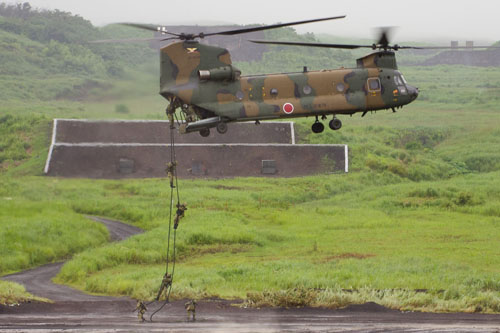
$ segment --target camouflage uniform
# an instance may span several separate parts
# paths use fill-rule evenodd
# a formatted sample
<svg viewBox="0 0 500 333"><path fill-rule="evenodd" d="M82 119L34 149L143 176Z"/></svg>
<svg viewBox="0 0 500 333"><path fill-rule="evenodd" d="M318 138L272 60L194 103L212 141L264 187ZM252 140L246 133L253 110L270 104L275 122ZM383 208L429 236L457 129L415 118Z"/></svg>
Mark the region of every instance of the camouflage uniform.
<svg viewBox="0 0 500 333"><path fill-rule="evenodd" d="M167 170L166 168L168 178L169 178L171 188L175 188L174 183L175 167L176 169L177 163L176 161L173 162L171 162L167 163Z"/></svg>
<svg viewBox="0 0 500 333"><path fill-rule="evenodd" d="M137 305L134 311L138 311L138 318L141 322L145 322L144 315L147 310L147 308L145 305L142 301L138 300L137 303Z"/></svg>
<svg viewBox="0 0 500 333"><path fill-rule="evenodd" d="M167 113L167 116L169 120L170 128L173 129L175 128L174 121L174 116L173 118L174 113Z"/></svg>
<svg viewBox="0 0 500 333"><path fill-rule="evenodd" d="M187 209L187 204L185 203L181 204L177 204L177 208L176 215L174 221L174 229L177 229L180 219L181 219L184 217L184 213Z"/></svg>
<svg viewBox="0 0 500 333"><path fill-rule="evenodd" d="M196 113L193 107L191 106L189 106L186 110L185 112L186 116L186 122L192 122L196 121Z"/></svg>
<svg viewBox="0 0 500 333"><path fill-rule="evenodd" d="M178 106L179 103L177 97L176 99L175 97L170 100L170 103L166 110L166 113L169 120L170 125L170 129L174 129L175 127L174 119L174 115Z"/></svg>
<svg viewBox="0 0 500 333"><path fill-rule="evenodd" d="M168 273L166 273L163 278L160 289L157 295L156 300L158 301L163 291L168 291L168 289L172 284L172 276Z"/></svg>
<svg viewBox="0 0 500 333"><path fill-rule="evenodd" d="M185 304L185 308L187 312L187 320L189 321L191 314L192 316L192 320L194 321L196 320L195 317L196 306L197 304L195 300L192 300L186 303Z"/></svg>

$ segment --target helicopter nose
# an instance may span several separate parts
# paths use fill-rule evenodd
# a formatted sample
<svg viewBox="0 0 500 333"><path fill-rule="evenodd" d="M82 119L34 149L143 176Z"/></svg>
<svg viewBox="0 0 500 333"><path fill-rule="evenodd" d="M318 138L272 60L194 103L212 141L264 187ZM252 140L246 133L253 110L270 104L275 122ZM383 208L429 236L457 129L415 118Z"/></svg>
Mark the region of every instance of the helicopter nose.
<svg viewBox="0 0 500 333"><path fill-rule="evenodd" d="M408 87L408 92L412 102L414 100L418 97L419 93L419 89L417 87L409 86Z"/></svg>

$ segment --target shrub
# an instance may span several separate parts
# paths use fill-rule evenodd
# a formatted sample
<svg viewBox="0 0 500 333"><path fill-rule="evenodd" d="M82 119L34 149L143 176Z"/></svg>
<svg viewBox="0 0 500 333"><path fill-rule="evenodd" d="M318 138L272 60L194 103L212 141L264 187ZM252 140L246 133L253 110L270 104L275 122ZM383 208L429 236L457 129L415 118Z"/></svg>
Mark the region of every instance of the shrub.
<svg viewBox="0 0 500 333"><path fill-rule="evenodd" d="M500 156L491 156L476 156L470 157L464 161L468 169L472 171L483 172L489 172L493 171L500 170Z"/></svg>
<svg viewBox="0 0 500 333"><path fill-rule="evenodd" d="M409 196L413 197L428 198L435 198L439 197L439 192L435 189L430 187L424 190L421 189L415 190L409 193Z"/></svg>
<svg viewBox="0 0 500 333"><path fill-rule="evenodd" d="M115 112L117 113L128 114L130 111L128 107L126 105L122 104L119 104L115 106Z"/></svg>
<svg viewBox="0 0 500 333"><path fill-rule="evenodd" d="M456 204L460 206L463 206L471 203L472 199L472 194L471 194L467 192L460 192L455 201L455 205Z"/></svg>

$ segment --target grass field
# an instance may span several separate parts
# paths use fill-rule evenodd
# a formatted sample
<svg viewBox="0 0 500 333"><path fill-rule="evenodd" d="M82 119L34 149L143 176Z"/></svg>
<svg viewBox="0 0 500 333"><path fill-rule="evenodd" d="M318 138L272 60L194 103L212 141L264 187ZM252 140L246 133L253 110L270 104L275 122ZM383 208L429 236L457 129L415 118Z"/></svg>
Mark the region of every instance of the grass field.
<svg viewBox="0 0 500 333"><path fill-rule="evenodd" d="M351 173L344 175L326 175L289 179L246 179L180 181L181 195L189 208L178 232L178 254L173 297L206 297L245 298L250 305L307 305L337 307L352 303L374 301L392 308L432 311L467 311L500 312L500 142L498 102L498 70L445 66L429 68L403 68L408 81L423 89L418 101L396 114L381 112L375 115L344 117L342 131L310 135L311 119L297 119L299 139L304 143L348 143L350 148ZM0 275L68 257L86 248L65 265L57 280L90 292L152 299L165 269L169 187L164 179L110 181L40 177L47 153L51 118L163 118L164 102L156 95L156 88L151 75L143 74L138 77L139 86L126 81L115 82L106 92L94 93L84 101L11 101L0 108L1 147L0 152L0 230L2 259ZM83 218L84 214L108 216L145 228L146 232L121 243L101 246L108 238L104 228ZM1 282L0 301L26 297L21 288ZM119 103L127 107L128 113L116 113Z"/></svg>
<svg viewBox="0 0 500 333"><path fill-rule="evenodd" d="M284 290L304 290L316 293L314 298L304 304L336 306L322 299L331 293L338 296L341 289L356 289L360 292L344 294L349 299L368 300L377 291L386 290L388 299L378 295L383 304L401 308L444 310L448 300L449 310L498 311L499 274L500 260L498 256L499 228L498 201L499 172L487 175L470 175L443 181L414 183L397 181L387 174L378 179L355 174L346 176L336 175L277 180L247 179L219 181L185 181L181 183L183 196L190 204L189 212L180 229L178 237L178 262L174 297L216 296L230 298L239 298L251 294L250 299L280 305L272 293ZM118 202L103 204L99 211L80 206L79 211L116 216L129 219L149 231L123 243L107 246L78 255L64 267L57 281L66 282L90 292L126 295L151 299L159 284L164 266L167 229L163 211L154 210L169 200L165 182L151 181L133 182L128 186L114 191L130 191L132 207L120 206ZM430 289L425 298L414 289ZM422 298L426 300L423 304L412 303ZM382 185L392 178L393 185ZM463 191L474 191L470 198Z"/></svg>

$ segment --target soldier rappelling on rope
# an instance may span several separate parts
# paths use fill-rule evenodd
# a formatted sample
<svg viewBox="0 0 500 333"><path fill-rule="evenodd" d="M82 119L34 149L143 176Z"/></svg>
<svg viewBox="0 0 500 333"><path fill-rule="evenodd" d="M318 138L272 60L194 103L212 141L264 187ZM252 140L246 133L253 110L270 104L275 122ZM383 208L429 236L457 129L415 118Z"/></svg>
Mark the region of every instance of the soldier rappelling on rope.
<svg viewBox="0 0 500 333"><path fill-rule="evenodd" d="M167 273L166 272L163 278L159 291L157 295L156 300L157 301L160 299L161 295L163 292L164 291L168 293L168 291L172 284L173 279L172 278L171 274Z"/></svg>
<svg viewBox="0 0 500 333"><path fill-rule="evenodd" d="M177 209L176 214L174 221L174 229L177 229L178 225L180 221L184 216L184 214L187 209L187 203L183 203L183 204L178 203L177 205Z"/></svg>
<svg viewBox="0 0 500 333"><path fill-rule="evenodd" d="M172 162L167 163L167 170L166 168L167 175L169 179L170 185L171 188L175 188L174 184L175 170L178 162L174 161Z"/></svg>
<svg viewBox="0 0 500 333"><path fill-rule="evenodd" d="M171 106L170 108L171 103L167 108L166 110L167 116L169 121L170 129L174 129L175 128L174 121L174 117L175 109L172 110Z"/></svg>
<svg viewBox="0 0 500 333"><path fill-rule="evenodd" d="M167 108L166 111L167 116L170 124L170 129L175 129L174 116L177 109L180 105L180 103L177 98L173 97L170 101L170 103Z"/></svg>

